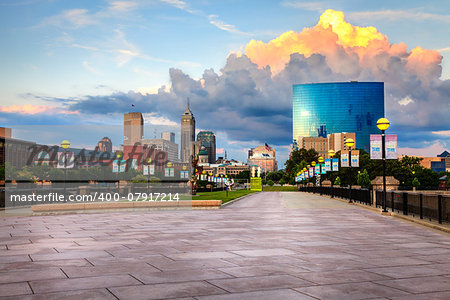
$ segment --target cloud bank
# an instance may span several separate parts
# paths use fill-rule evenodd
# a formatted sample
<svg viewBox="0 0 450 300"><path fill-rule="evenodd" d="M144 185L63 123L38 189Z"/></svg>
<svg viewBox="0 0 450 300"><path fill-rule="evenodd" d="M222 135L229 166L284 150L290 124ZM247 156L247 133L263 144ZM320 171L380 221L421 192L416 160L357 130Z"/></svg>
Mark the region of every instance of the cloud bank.
<svg viewBox="0 0 450 300"><path fill-rule="evenodd" d="M162 86L157 93L147 94L132 91L104 96L87 96L82 99L63 104L66 110L89 114L121 114L131 110L131 104L135 105L137 111L153 114L177 123L184 109L187 96L191 99L191 106L200 127L226 132L229 140L266 142L277 145L288 145L292 138L292 84L338 81L385 81L386 113L392 124L389 132L398 134L401 147L421 146L416 140L429 144L439 139L432 132L447 130L450 126L448 115L450 108L450 80L440 80L442 56L436 51L419 47L409 50L404 43L390 43L387 36L381 33L374 27L358 27L347 22L342 12L327 9L314 27L304 29L300 32L289 31L268 42L252 40L247 44L243 53L233 53L229 55L223 68L218 72L212 69L205 70L201 78L195 79L176 67L169 70L171 87ZM441 145L448 148L449 138L440 136ZM421 135L417 135L419 128Z"/></svg>

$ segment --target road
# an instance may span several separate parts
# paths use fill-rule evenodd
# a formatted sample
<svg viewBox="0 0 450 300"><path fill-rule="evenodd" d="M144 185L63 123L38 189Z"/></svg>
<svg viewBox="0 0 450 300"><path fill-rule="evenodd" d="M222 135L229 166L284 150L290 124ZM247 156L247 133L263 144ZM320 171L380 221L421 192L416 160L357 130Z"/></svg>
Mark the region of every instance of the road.
<svg viewBox="0 0 450 300"><path fill-rule="evenodd" d="M315 299L450 299L450 236L333 199L297 192L268 192L255 194L218 210L123 212L23 217L5 217L0 219L0 296L16 299L173 299Z"/></svg>

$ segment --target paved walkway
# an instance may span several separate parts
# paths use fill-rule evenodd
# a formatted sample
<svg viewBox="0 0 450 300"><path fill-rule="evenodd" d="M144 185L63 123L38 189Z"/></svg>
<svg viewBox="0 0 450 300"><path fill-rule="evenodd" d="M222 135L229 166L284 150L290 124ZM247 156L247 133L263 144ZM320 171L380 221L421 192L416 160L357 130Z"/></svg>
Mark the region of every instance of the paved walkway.
<svg viewBox="0 0 450 300"><path fill-rule="evenodd" d="M450 236L338 201L303 193L258 193L219 210L134 212L24 217L9 217L0 219L0 295L20 299L151 299L172 298L195 299L369 299L450 299Z"/></svg>

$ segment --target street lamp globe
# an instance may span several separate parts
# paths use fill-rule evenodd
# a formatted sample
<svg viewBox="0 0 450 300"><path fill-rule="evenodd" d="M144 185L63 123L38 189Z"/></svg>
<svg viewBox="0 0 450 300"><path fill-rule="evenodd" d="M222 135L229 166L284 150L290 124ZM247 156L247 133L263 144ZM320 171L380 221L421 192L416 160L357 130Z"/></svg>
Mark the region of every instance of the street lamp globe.
<svg viewBox="0 0 450 300"><path fill-rule="evenodd" d="M65 140L61 142L61 147L64 149L68 149L70 146L70 142L66 140Z"/></svg>
<svg viewBox="0 0 450 300"><path fill-rule="evenodd" d="M377 122L377 124L376 124L379 130L384 131L388 129L390 125L390 123L388 119L384 118L380 118Z"/></svg>
<svg viewBox="0 0 450 300"><path fill-rule="evenodd" d="M149 165L152 161L152 159L150 158L149 159L148 157L147 162Z"/></svg>
<svg viewBox="0 0 450 300"><path fill-rule="evenodd" d="M319 163L323 163L324 162L324 158L323 157L319 157L318 160Z"/></svg>
<svg viewBox="0 0 450 300"><path fill-rule="evenodd" d="M303 168L303 172L306 172L307 170L307 168Z"/></svg>
<svg viewBox="0 0 450 300"><path fill-rule="evenodd" d="M122 156L122 152L118 151L117 153L116 151L116 158L120 159Z"/></svg>
<svg viewBox="0 0 450 300"><path fill-rule="evenodd" d="M311 164L313 168L316 164L316 163L314 160Z"/></svg>
<svg viewBox="0 0 450 300"><path fill-rule="evenodd" d="M335 151L331 149L328 151L328 155L331 157L333 157L335 155Z"/></svg>
<svg viewBox="0 0 450 300"><path fill-rule="evenodd" d="M355 144L354 140L350 138L346 139L345 143L348 148L352 148Z"/></svg>

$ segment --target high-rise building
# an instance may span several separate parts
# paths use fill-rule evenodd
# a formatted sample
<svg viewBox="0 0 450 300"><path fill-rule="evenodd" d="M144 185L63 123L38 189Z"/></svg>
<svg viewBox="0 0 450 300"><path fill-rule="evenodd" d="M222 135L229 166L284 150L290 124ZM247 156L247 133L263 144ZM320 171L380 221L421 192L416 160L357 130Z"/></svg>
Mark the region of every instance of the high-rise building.
<svg viewBox="0 0 450 300"><path fill-rule="evenodd" d="M321 132L320 128L326 128L327 134L346 132L354 132L356 136L356 148L362 148L369 152L370 144L370 134L379 134L376 124L378 119L384 117L384 82L335 82L331 83L323 83L303 84L293 85L293 139L294 147L298 146L298 137L317 137Z"/></svg>
<svg viewBox="0 0 450 300"><path fill-rule="evenodd" d="M112 152L112 143L110 139L111 138L105 137L98 142L95 148L95 151L102 152Z"/></svg>
<svg viewBox="0 0 450 300"><path fill-rule="evenodd" d="M259 146L255 148L250 149L248 159L248 165L253 166L255 165L261 167L264 172L270 172L277 171L278 169L276 158L276 153L274 149L266 144L265 146Z"/></svg>
<svg viewBox="0 0 450 300"><path fill-rule="evenodd" d="M308 150L310 149L314 149L318 152L320 156L324 158L328 158L328 139L323 137L300 137L298 146L299 148L303 148Z"/></svg>
<svg viewBox="0 0 450 300"><path fill-rule="evenodd" d="M210 164L214 164L216 160L216 138L213 132L211 131L202 131L197 134L197 141L200 142L201 147L205 147L205 149L208 154L208 161Z"/></svg>
<svg viewBox="0 0 450 300"><path fill-rule="evenodd" d="M175 133L171 132L162 132L161 135L161 139L163 139L169 141L173 143L175 143Z"/></svg>
<svg viewBox="0 0 450 300"><path fill-rule="evenodd" d="M144 131L144 122L142 114L139 112L128 113L124 114L124 142L123 140L124 145L135 145L136 143L140 143L143 137Z"/></svg>
<svg viewBox="0 0 450 300"><path fill-rule="evenodd" d="M142 141L142 145L145 146L149 147L153 147L157 150L167 152L167 157L168 161L173 162L179 162L178 155L178 144L175 143L165 139L143 139Z"/></svg>
<svg viewBox="0 0 450 300"><path fill-rule="evenodd" d="M344 150L348 150L346 144L345 145L346 140L350 138L354 140L357 145L356 133L349 133L343 132L341 133L334 133L329 135L328 138L328 147L336 152Z"/></svg>
<svg viewBox="0 0 450 300"><path fill-rule="evenodd" d="M193 153L193 149L192 144L195 140L195 119L190 109L190 104L188 99L187 107L185 111L181 117L181 147L180 151L181 158L180 156L182 162L189 162Z"/></svg>

